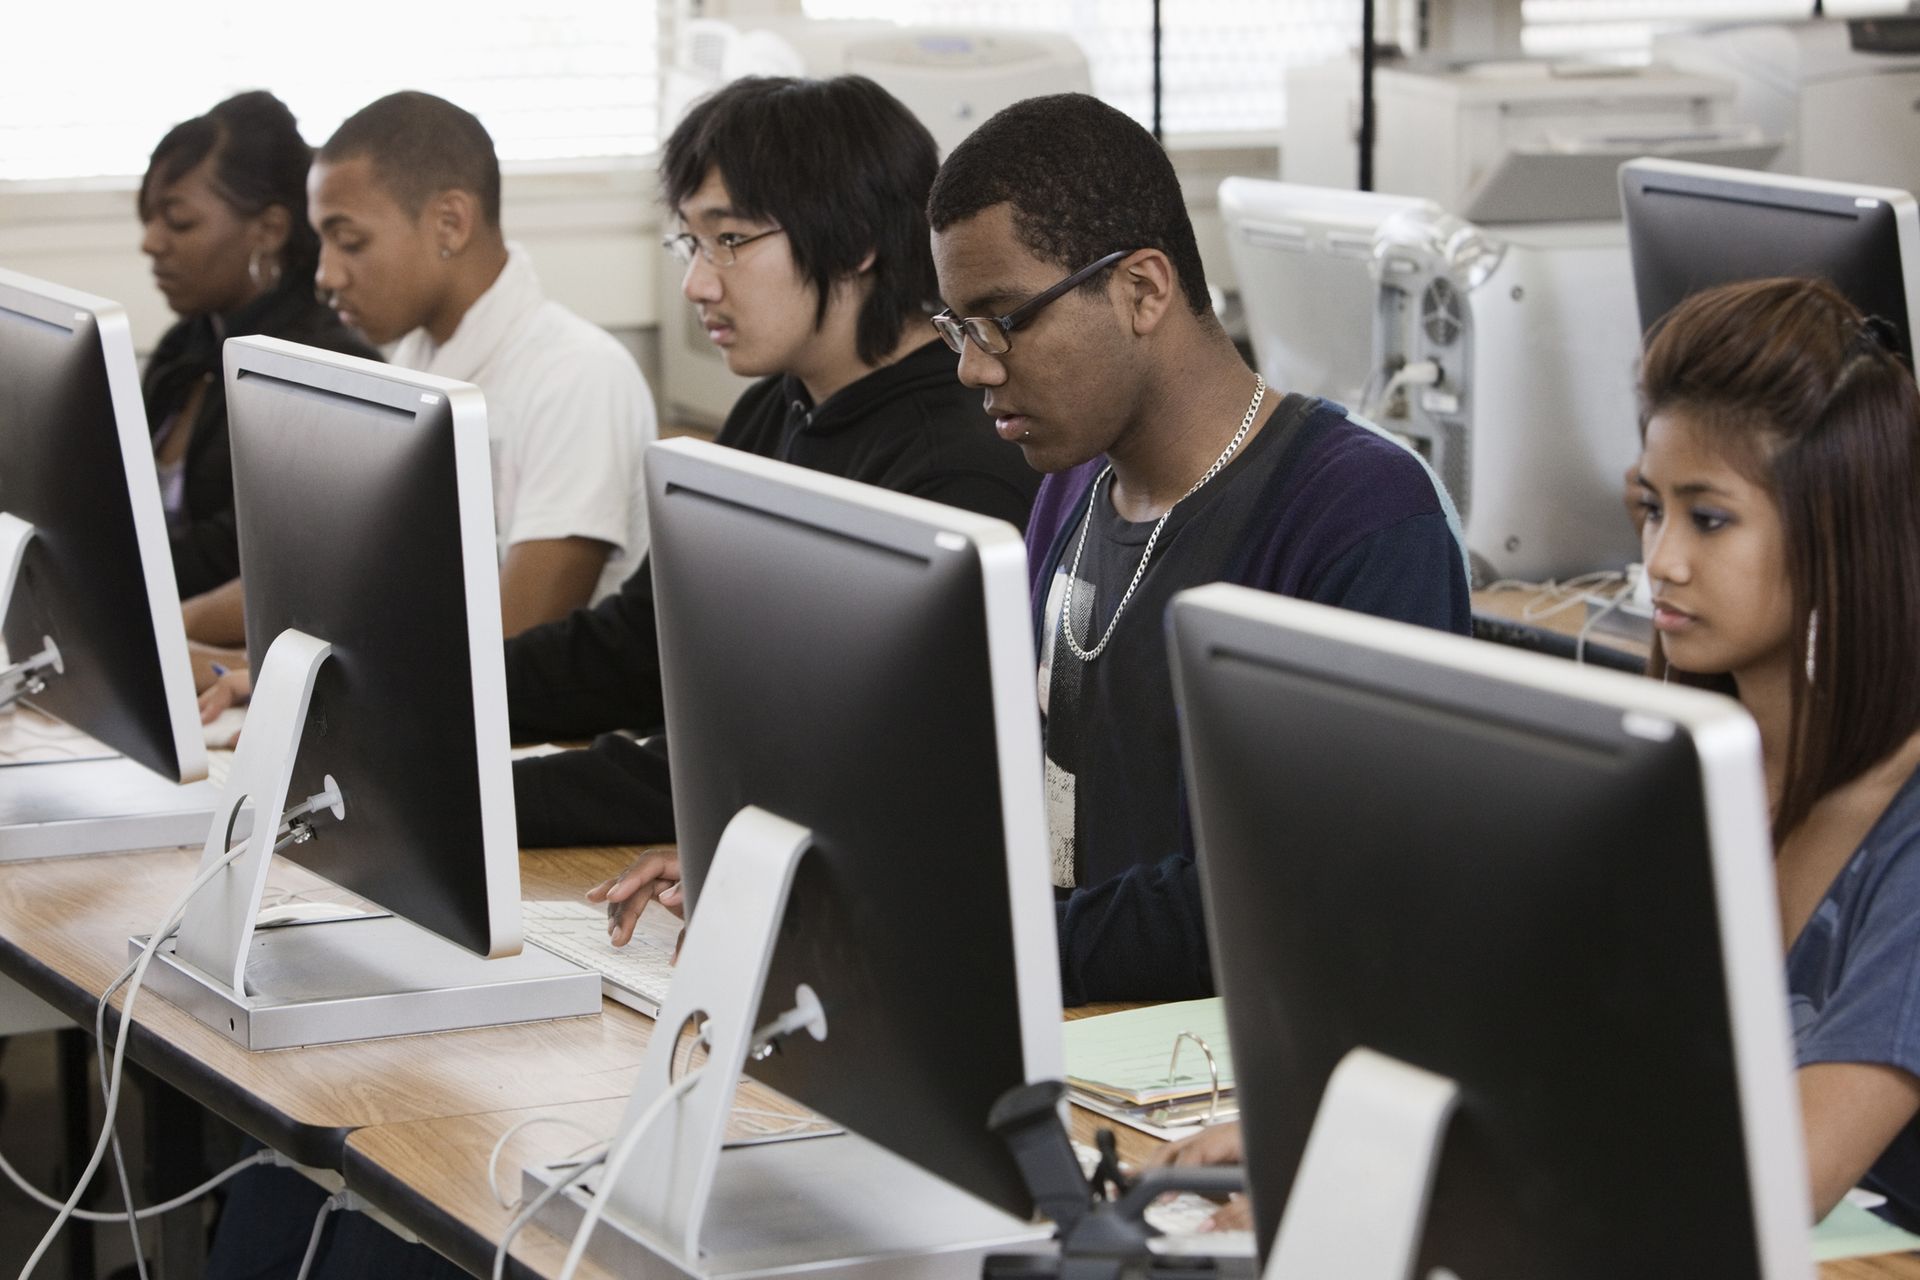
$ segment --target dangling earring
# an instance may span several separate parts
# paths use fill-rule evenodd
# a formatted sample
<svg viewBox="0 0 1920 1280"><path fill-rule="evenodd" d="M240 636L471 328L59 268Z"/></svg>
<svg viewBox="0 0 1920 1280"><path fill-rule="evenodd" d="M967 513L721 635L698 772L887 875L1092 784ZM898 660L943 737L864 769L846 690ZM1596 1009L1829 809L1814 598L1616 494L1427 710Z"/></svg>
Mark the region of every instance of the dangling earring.
<svg viewBox="0 0 1920 1280"><path fill-rule="evenodd" d="M1806 679L1809 684L1815 683L1816 661L1815 652L1818 634L1818 613L1816 608L1809 615L1806 643L1805 670Z"/></svg>
<svg viewBox="0 0 1920 1280"><path fill-rule="evenodd" d="M265 259L267 270L263 270L263 260L262 251L256 247L250 254L248 269L249 277L257 290L264 291L275 288L281 279L282 267L277 257Z"/></svg>

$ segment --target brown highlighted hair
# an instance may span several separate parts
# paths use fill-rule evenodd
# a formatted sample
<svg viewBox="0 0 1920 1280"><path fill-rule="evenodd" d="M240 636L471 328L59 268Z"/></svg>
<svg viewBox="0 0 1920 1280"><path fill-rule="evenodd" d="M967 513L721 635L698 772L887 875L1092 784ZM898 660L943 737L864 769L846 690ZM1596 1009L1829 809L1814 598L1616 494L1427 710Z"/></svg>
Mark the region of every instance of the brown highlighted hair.
<svg viewBox="0 0 1920 1280"><path fill-rule="evenodd" d="M1776 849L1823 797L1885 759L1920 727L1920 452L1920 389L1891 349L1891 327L1867 318L1825 280L1771 279L1728 285L1693 295L1672 311L1649 337L1641 370L1642 430L1654 414L1680 410L1742 473L1771 492L1783 524L1794 617L1790 724L1784 786L1772 820ZM1669 670L1657 644L1648 674L1725 689L1725 678ZM1809 621L1818 617L1809 653Z"/></svg>

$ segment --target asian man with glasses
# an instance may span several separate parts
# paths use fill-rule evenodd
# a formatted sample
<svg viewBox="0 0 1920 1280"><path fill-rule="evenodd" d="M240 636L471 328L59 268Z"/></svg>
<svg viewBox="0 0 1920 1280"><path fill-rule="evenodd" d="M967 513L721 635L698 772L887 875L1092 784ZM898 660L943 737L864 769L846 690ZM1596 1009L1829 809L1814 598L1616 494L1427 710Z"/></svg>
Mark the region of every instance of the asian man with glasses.
<svg viewBox="0 0 1920 1280"><path fill-rule="evenodd" d="M1039 480L1015 447L998 439L977 393L959 384L951 356L925 322L938 303L924 208L939 158L930 134L899 102L864 77L822 81L756 77L737 81L696 104L666 142L660 170L665 201L679 229L665 243L683 277L682 291L732 372L758 378L731 410L717 437L720 444L994 516L1023 527ZM513 639L506 652L511 728L518 741L598 738L592 747L518 762L516 797L522 842L531 845L666 842L674 833L665 756L613 731L649 733L663 721L650 573L644 562L620 590L596 606ZM645 894L615 924L615 941L625 942ZM649 875L626 882L666 887Z"/></svg>

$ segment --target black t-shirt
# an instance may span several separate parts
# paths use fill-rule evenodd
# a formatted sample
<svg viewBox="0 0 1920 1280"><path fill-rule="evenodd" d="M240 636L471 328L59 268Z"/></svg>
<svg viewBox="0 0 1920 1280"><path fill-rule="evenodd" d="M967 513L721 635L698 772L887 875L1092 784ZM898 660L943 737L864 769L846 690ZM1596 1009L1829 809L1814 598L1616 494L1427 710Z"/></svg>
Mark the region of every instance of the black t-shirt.
<svg viewBox="0 0 1920 1280"><path fill-rule="evenodd" d="M1087 534L1072 597L1074 635L1084 652L1098 644L1136 571L1158 520L1136 523L1121 518L1110 501L1110 474L1092 487L1089 529L1086 514L1074 525L1049 590L1042 680L1050 838L1056 888L1097 884L1181 845L1179 746L1163 620L1175 592L1220 579L1242 549L1292 437L1317 401L1289 394L1262 428L1212 481L1172 506L1145 572L1121 613L1105 649L1089 663L1075 656L1061 637L1062 596L1082 533Z"/></svg>

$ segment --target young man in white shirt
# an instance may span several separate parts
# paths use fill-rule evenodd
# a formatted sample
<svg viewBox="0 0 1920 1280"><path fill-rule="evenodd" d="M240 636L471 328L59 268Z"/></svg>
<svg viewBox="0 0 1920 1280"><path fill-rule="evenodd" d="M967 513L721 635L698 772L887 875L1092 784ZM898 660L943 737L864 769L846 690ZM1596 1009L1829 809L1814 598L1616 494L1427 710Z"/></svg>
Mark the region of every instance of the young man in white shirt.
<svg viewBox="0 0 1920 1280"><path fill-rule="evenodd" d="M477 384L485 395L490 433L505 635L557 618L616 589L644 557L646 533L641 453L658 432L652 396L631 355L612 336L545 297L524 248L507 244L500 225L500 171L490 137L474 115L430 94L408 91L385 96L347 119L317 154L309 179L309 215L323 241L316 282L342 320L385 348L393 364ZM189 635L211 643L238 643L241 634L238 583L187 604Z"/></svg>

